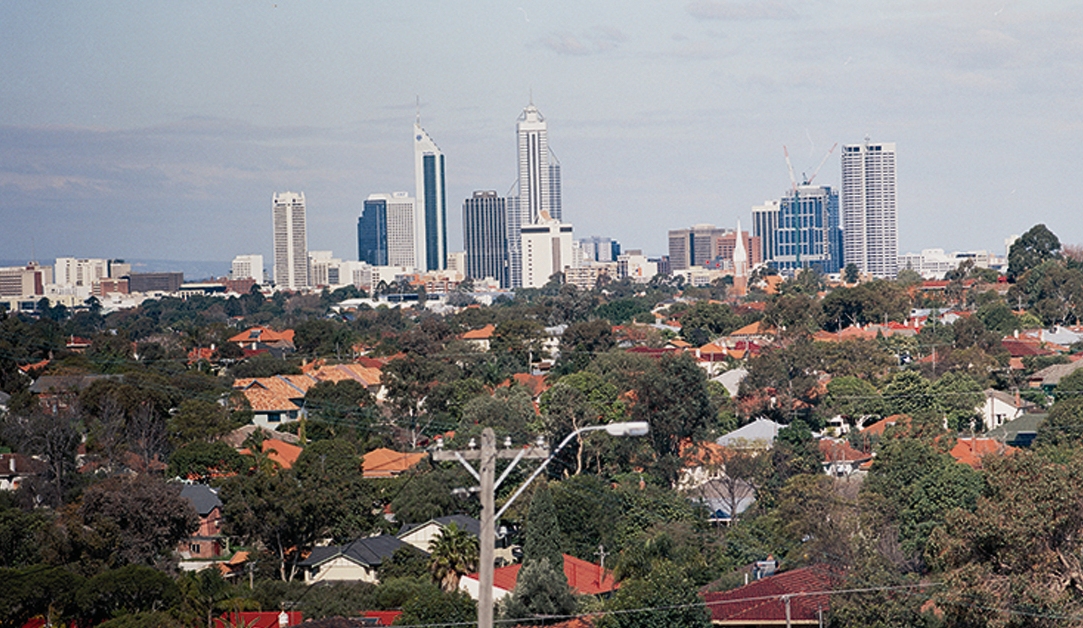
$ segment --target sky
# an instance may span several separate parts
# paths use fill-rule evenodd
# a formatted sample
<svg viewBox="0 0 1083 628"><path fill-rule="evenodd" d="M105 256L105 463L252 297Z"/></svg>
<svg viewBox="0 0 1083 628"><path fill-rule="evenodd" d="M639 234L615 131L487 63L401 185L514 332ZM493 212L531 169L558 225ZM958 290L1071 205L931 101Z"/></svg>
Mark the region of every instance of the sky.
<svg viewBox="0 0 1083 628"><path fill-rule="evenodd" d="M834 143L896 142L900 252L932 248L1004 252L1004 239L1043 222L1066 243L1083 243L1083 221L1071 172L1083 164L1083 6L1072 2L695 0L689 3L636 0L559 1L249 2L0 2L0 259L49 260L62 256L228 261L236 254L263 253L271 261L271 197L275 191L304 191L307 200L309 248L356 260L356 222L364 198L372 193L414 189L412 126L420 102L421 122L446 155L449 249L462 250L461 206L474 190L508 191L517 179L516 118L532 99L549 123L549 145L562 163L564 220L574 225L576 237L605 236L652 255L666 254L666 231L699 223L749 227L752 206L784 194L790 184L782 147L787 146L799 177L814 170ZM838 148L815 177L818 184L839 184Z"/></svg>

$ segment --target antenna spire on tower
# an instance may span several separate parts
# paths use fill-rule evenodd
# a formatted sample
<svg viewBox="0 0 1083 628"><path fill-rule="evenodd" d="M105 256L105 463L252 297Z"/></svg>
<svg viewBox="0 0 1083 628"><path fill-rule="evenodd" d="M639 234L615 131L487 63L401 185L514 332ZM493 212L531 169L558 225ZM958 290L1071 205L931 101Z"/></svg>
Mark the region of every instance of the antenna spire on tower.
<svg viewBox="0 0 1083 628"><path fill-rule="evenodd" d="M417 124L420 124L420 96L416 94L416 120Z"/></svg>

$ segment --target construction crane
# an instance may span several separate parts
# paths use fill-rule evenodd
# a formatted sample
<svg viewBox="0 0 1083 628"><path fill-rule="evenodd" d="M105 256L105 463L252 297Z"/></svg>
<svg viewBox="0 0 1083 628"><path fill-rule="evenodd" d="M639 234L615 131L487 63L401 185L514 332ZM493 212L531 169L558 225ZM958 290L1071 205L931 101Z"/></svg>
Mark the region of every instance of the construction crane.
<svg viewBox="0 0 1083 628"><path fill-rule="evenodd" d="M837 146L837 141L829 150L824 157L811 176L806 179L803 185L810 185L817 175L819 171L823 166L826 162ZM791 169L791 179L792 177L792 167Z"/></svg>
<svg viewBox="0 0 1083 628"><path fill-rule="evenodd" d="M791 181L791 188L794 193L796 193L797 185L796 179L793 167L789 156L787 147L785 145L783 146L785 158L789 173L789 177Z"/></svg>

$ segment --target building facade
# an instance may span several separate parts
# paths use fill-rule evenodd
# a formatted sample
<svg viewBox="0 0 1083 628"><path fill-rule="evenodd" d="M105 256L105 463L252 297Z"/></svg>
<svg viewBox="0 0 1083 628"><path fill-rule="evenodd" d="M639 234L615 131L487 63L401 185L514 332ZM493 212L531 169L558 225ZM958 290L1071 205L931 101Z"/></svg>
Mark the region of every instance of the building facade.
<svg viewBox="0 0 1083 628"><path fill-rule="evenodd" d="M561 165L548 145L547 123L537 108L531 102L519 116L516 126L519 162L518 167L517 195L507 199L505 203L507 225L509 272L509 285L514 288L523 285L523 254L520 249L522 227L536 224L541 218L543 211L549 219L562 221L561 182Z"/></svg>
<svg viewBox="0 0 1083 628"><path fill-rule="evenodd" d="M775 249L770 262L779 271L793 271L798 269L811 268L823 273L838 273L844 265L843 236L840 221L838 192L827 186L804 185L780 199L775 233L772 238Z"/></svg>
<svg viewBox="0 0 1083 628"><path fill-rule="evenodd" d="M306 223L306 207L304 193L287 192L275 193L272 200L274 258L274 282L279 288L294 290L306 288L310 285L309 276Z"/></svg>
<svg viewBox="0 0 1083 628"><path fill-rule="evenodd" d="M42 266L36 262L30 262L25 266L21 266L0 268L0 297L25 297L45 295L45 285L53 283L53 267Z"/></svg>
<svg viewBox="0 0 1083 628"><path fill-rule="evenodd" d="M387 204L389 199L386 195L375 194L370 196L364 201L362 212L358 219L357 233L358 243L358 260L372 265L381 266L388 264Z"/></svg>
<svg viewBox="0 0 1083 628"><path fill-rule="evenodd" d="M414 139L416 194L415 231L416 248L415 259L419 270L442 270L446 268L447 243L446 199L445 186L445 156L418 121L414 126Z"/></svg>
<svg viewBox="0 0 1083 628"><path fill-rule="evenodd" d="M719 256L719 238L727 232L710 224L699 224L689 228L668 231L670 268L675 271L701 266L713 260Z"/></svg>
<svg viewBox="0 0 1083 628"><path fill-rule="evenodd" d="M619 242L607 237L591 236L593 237L581 239L578 242L579 247L587 261L604 262L612 262L617 260L621 253L621 247Z"/></svg>
<svg viewBox="0 0 1083 628"><path fill-rule="evenodd" d="M563 271L565 267L573 265L573 225L561 223L543 213L537 223L529 226L523 226L521 236L522 244L523 288L538 288L544 286L552 275Z"/></svg>
<svg viewBox="0 0 1083 628"><path fill-rule="evenodd" d="M489 277L495 278L503 289L509 287L508 249L506 199L498 196L495 191L475 191L471 198L466 199L463 204L463 232L466 263L465 276L474 279L482 279Z"/></svg>
<svg viewBox="0 0 1083 628"><path fill-rule="evenodd" d="M252 279L259 283L263 283L263 256L256 254L248 254L246 255L238 255L232 261L230 278L234 280L247 279Z"/></svg>
<svg viewBox="0 0 1083 628"><path fill-rule="evenodd" d="M897 272L898 254L896 195L896 147L894 143L871 143L867 140L862 144L844 145L841 159L842 176L841 205L843 236L843 249L847 263L854 263L861 272L884 278L894 278Z"/></svg>

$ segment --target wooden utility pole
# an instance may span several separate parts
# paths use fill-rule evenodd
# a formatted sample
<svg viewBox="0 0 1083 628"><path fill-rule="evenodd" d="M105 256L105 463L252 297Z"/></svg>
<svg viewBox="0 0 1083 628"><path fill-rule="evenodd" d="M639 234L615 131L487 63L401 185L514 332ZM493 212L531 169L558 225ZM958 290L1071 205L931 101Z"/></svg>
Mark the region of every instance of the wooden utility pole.
<svg viewBox="0 0 1083 628"><path fill-rule="evenodd" d="M507 476L513 466L521 459L547 459L550 451L545 447L532 447L497 449L495 434L491 427L482 430L480 450L451 451L439 450L432 452L433 459L437 461L459 461L480 483L481 512L479 550L478 628L493 628L493 591L495 540L495 489ZM494 478L497 458L513 459L498 481ZM480 460L479 469L475 470L467 461Z"/></svg>

